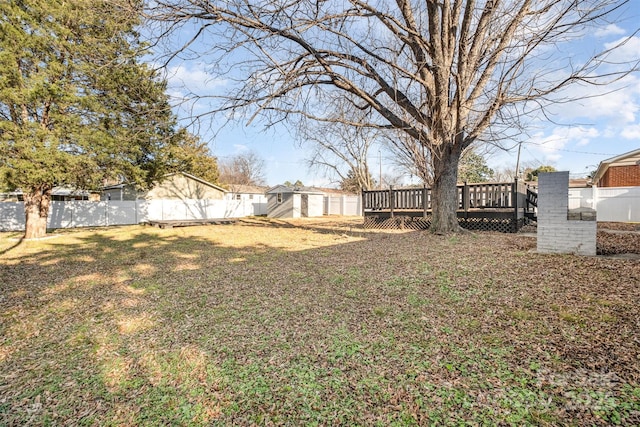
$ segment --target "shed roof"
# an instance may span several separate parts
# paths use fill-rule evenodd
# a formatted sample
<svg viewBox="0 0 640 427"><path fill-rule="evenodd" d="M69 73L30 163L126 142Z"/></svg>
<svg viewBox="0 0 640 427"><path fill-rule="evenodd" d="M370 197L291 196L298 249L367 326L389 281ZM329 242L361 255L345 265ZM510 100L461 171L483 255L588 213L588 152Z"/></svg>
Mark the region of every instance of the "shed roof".
<svg viewBox="0 0 640 427"><path fill-rule="evenodd" d="M605 174L609 167L614 166L619 166L640 165L640 148L632 151L618 155L608 159L601 161L593 177L593 183L596 184Z"/></svg>
<svg viewBox="0 0 640 427"><path fill-rule="evenodd" d="M263 186L246 185L238 184L228 184L229 192L237 193L250 194L265 194L269 187Z"/></svg>

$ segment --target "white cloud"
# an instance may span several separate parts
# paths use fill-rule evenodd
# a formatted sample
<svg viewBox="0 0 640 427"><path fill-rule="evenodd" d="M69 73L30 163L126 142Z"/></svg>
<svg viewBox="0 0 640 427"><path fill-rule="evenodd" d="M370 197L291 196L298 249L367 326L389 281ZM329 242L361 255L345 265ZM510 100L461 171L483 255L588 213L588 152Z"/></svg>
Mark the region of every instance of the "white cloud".
<svg viewBox="0 0 640 427"><path fill-rule="evenodd" d="M239 144L234 144L233 146L236 152L241 153L249 151L249 147L247 145Z"/></svg>
<svg viewBox="0 0 640 427"><path fill-rule="evenodd" d="M554 128L550 134L545 136L542 132L533 136L531 140L532 144L530 148L544 157L544 163L555 163L562 157L564 148L569 145L576 146L583 146L587 145L594 139L600 137L600 132L595 127L588 127L579 126L575 127L560 127Z"/></svg>
<svg viewBox="0 0 640 427"><path fill-rule="evenodd" d="M606 49L615 49L611 54L607 56L607 60L617 62L634 62L640 60L640 37L635 36L630 38L624 37L604 45Z"/></svg>
<svg viewBox="0 0 640 427"><path fill-rule="evenodd" d="M605 37L615 35L620 35L625 34L626 31L622 28L615 24L610 24L606 26L599 29L594 32L594 35L598 37Z"/></svg>
<svg viewBox="0 0 640 427"><path fill-rule="evenodd" d="M635 122L640 108L640 80L634 76L630 75L618 81L606 86L581 85L572 87L564 91L561 96L575 101L554 105L549 108L560 123L573 123L586 119L593 123L602 120L607 120L611 125L622 126Z"/></svg>
<svg viewBox="0 0 640 427"><path fill-rule="evenodd" d="M167 79L171 90L182 93L183 95L190 94L195 94L201 96L212 94L214 90L227 84L226 80L213 77L206 71L204 63L190 63L169 67L167 70Z"/></svg>
<svg viewBox="0 0 640 427"><path fill-rule="evenodd" d="M634 125L630 125L626 126L622 129L620 133L621 137L626 139L633 140L640 140L640 124L636 124Z"/></svg>
<svg viewBox="0 0 640 427"><path fill-rule="evenodd" d="M573 127L569 128L566 134L567 141L573 141L576 145L581 146L588 145L591 140L600 136L600 132L595 128L591 127L587 128L581 126L577 127Z"/></svg>

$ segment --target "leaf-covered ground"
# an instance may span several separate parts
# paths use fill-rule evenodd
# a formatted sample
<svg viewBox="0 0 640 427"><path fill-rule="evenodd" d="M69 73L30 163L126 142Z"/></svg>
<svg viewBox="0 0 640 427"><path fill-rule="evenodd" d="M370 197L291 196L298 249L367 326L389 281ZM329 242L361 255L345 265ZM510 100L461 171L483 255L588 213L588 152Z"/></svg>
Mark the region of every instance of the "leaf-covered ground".
<svg viewBox="0 0 640 427"><path fill-rule="evenodd" d="M361 218L296 221L245 220L234 225L180 228L170 230L136 227L61 232L46 240L16 244L14 232L0 235L0 425L456 425L468 423L478 425L638 425L640 421L640 261L620 259L536 254L534 237L491 233L438 237L425 232L368 232L360 228Z"/></svg>

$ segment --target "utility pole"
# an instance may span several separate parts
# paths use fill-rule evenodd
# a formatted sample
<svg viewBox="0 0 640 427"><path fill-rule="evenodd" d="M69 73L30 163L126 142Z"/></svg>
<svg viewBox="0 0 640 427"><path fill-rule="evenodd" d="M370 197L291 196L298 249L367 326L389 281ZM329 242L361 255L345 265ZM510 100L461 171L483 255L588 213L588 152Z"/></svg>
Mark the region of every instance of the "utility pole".
<svg viewBox="0 0 640 427"><path fill-rule="evenodd" d="M517 161L516 165L515 176L516 180L519 176L519 172L520 158L522 143L522 141L520 141L518 147Z"/></svg>

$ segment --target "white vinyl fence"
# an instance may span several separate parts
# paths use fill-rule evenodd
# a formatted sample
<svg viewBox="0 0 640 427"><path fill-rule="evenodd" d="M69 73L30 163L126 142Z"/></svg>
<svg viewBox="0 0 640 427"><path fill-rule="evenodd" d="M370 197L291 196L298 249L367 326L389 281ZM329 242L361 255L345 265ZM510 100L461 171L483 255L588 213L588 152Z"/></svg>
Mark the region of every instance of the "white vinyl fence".
<svg viewBox="0 0 640 427"><path fill-rule="evenodd" d="M346 196L324 196L324 215L360 216L362 215L362 198L359 196Z"/></svg>
<svg viewBox="0 0 640 427"><path fill-rule="evenodd" d="M569 209L585 207L596 209L597 221L608 222L640 222L640 187L611 187L603 188L594 187L590 188L569 188Z"/></svg>
<svg viewBox="0 0 640 427"><path fill-rule="evenodd" d="M233 218L267 214L267 203L256 203L249 200L194 200L110 201L92 202L88 201L52 202L48 220L48 228L64 228L136 224L151 220L169 220ZM625 222L640 222L640 187L594 188L569 188L569 209L587 207L596 209L598 221ZM361 198L357 196L326 196L324 200L324 215L357 216L361 215ZM23 231L25 225L24 206L22 202L0 202L0 231Z"/></svg>
<svg viewBox="0 0 640 427"><path fill-rule="evenodd" d="M177 220L227 218L234 218L266 214L266 203L253 203L248 200L139 200L135 201L103 201L97 202L85 201L51 202L47 228L66 228L119 225L130 225L152 220ZM25 226L24 204L20 202L0 202L0 231L23 231Z"/></svg>

